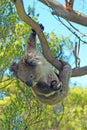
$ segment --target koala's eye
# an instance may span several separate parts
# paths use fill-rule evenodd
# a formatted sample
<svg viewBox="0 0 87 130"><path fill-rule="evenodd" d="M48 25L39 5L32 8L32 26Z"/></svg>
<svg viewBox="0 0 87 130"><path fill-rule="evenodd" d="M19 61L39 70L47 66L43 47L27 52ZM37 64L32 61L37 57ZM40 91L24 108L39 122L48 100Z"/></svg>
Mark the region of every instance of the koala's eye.
<svg viewBox="0 0 87 130"><path fill-rule="evenodd" d="M32 73L30 76L31 80L33 77Z"/></svg>

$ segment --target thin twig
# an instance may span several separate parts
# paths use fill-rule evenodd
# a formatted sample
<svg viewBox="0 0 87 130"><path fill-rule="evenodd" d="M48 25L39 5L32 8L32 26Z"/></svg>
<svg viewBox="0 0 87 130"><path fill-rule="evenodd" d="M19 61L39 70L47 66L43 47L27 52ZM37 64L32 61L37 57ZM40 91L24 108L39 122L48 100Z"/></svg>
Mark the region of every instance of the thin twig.
<svg viewBox="0 0 87 130"><path fill-rule="evenodd" d="M86 44L87 44L87 42L81 39L80 36L78 36L76 32L75 32L71 29L65 24L63 22L59 17L57 17L59 22L60 22L71 32L79 39L80 39L80 41Z"/></svg>
<svg viewBox="0 0 87 130"><path fill-rule="evenodd" d="M11 80L11 78L7 78L9 79L2 80L1 79L0 84L7 81Z"/></svg>
<svg viewBox="0 0 87 130"><path fill-rule="evenodd" d="M80 30L75 27L68 21L67 21L71 27L81 34L83 38L84 36L87 37L87 34L82 33Z"/></svg>
<svg viewBox="0 0 87 130"><path fill-rule="evenodd" d="M2 87L0 87L0 89L3 89L11 84L15 79L12 79L9 83Z"/></svg>

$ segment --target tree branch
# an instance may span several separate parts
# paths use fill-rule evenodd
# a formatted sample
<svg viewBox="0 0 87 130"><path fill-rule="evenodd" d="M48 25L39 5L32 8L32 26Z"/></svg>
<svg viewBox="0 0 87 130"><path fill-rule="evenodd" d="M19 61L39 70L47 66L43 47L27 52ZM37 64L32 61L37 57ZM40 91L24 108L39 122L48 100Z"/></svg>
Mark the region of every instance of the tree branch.
<svg viewBox="0 0 87 130"><path fill-rule="evenodd" d="M61 66L62 68L61 64L56 58L52 57L50 52L49 47L47 43L47 40L46 40L44 35L42 31L41 30L41 29L38 24L27 15L24 9L23 2L22 0L12 0L13 4L14 3L17 10L17 12L19 16L21 19L35 30L40 40L41 46L42 44L43 53L45 57L48 61L49 62L59 70L61 70ZM85 75L87 74L87 66L80 68L72 69L72 77L80 76Z"/></svg>
<svg viewBox="0 0 87 130"><path fill-rule="evenodd" d="M23 2L22 0L15 0L15 3L14 0L11 1L14 3L18 14L21 19L35 30L39 38L42 48L44 57L46 58L48 62L49 62L59 70L61 70L62 65L61 64L57 59L51 56L50 50L46 39L42 31L41 30L41 29L37 23L33 20L32 20L30 16L27 15L24 9Z"/></svg>
<svg viewBox="0 0 87 130"><path fill-rule="evenodd" d="M87 26L87 16L82 14L83 13L79 13L73 10L71 11L67 9L67 7L61 4L57 1L53 0L38 0L49 7L53 10L53 14L61 17L69 21L77 23L82 25Z"/></svg>
<svg viewBox="0 0 87 130"><path fill-rule="evenodd" d="M85 67L76 68L72 69L72 77L83 76L83 75L87 75L87 66L83 66Z"/></svg>

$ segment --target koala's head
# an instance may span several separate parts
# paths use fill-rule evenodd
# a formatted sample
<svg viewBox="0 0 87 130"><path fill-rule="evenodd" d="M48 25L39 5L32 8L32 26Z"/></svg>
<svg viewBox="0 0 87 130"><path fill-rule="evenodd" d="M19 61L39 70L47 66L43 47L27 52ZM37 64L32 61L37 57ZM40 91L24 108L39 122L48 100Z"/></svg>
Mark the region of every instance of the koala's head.
<svg viewBox="0 0 87 130"><path fill-rule="evenodd" d="M25 83L29 86L35 86L38 82L41 76L40 68L37 62L36 64L35 61L33 63L31 59L30 61L26 60L25 61L22 59L17 63L13 63L10 67L10 71L12 71L15 76L19 79Z"/></svg>

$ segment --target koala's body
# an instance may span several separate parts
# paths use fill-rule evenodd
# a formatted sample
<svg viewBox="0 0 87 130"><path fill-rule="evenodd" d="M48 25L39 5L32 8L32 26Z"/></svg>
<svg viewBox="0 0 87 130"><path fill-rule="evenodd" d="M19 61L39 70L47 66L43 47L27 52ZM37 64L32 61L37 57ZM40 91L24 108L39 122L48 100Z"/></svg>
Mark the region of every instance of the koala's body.
<svg viewBox="0 0 87 130"><path fill-rule="evenodd" d="M37 83L35 87L33 85L32 90L34 94L37 98L37 99L46 104L52 105L56 105L60 102L64 100L63 99L66 97L69 87L69 80L71 73L71 69L70 65L66 65L62 68L64 69L61 71L58 81L60 79L59 87L55 86L55 87L50 85L50 86L48 85L47 87L47 82L45 82L41 81Z"/></svg>
<svg viewBox="0 0 87 130"><path fill-rule="evenodd" d="M53 70L52 71L49 63L39 51L37 50L36 45L36 33L33 29L32 32L28 40L26 47L26 51L24 55L20 60L18 63L13 63L10 68L11 71L13 71L16 77L25 83L29 86L30 86L33 92L37 99L43 103L51 105L59 104L58 103L63 100L66 95L68 91L68 87L69 79L71 75L71 69L70 65L64 62L63 64L63 68L59 74L59 77L55 74Z"/></svg>

